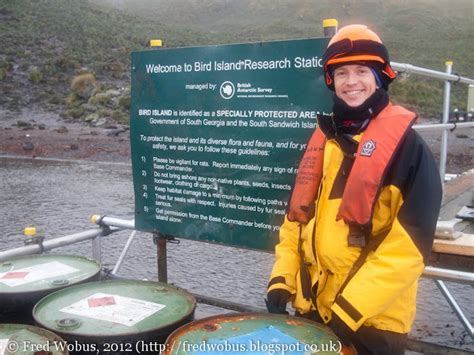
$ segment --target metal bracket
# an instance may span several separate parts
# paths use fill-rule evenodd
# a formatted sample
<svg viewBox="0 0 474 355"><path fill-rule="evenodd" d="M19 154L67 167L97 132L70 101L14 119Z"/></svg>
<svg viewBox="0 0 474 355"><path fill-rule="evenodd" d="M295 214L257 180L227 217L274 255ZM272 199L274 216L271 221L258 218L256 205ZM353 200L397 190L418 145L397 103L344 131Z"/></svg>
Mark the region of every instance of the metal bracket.
<svg viewBox="0 0 474 355"><path fill-rule="evenodd" d="M45 238L44 236L35 236L25 239L24 242L25 246L28 245L38 245L40 249L40 254L43 254L45 250L43 243L43 242Z"/></svg>
<svg viewBox="0 0 474 355"><path fill-rule="evenodd" d="M461 208L461 210L454 216L464 221L474 222L474 206L465 206Z"/></svg>
<svg viewBox="0 0 474 355"><path fill-rule="evenodd" d="M169 243L176 244L180 244L180 240L176 239L176 237L171 235L165 235L157 233L153 233L153 241L154 245L158 245L158 240L161 239L166 239L166 242Z"/></svg>
<svg viewBox="0 0 474 355"><path fill-rule="evenodd" d="M436 238L447 240L456 240L462 235L462 231L467 227L468 223L459 218L455 218L450 220L444 221L438 221L436 226L435 237Z"/></svg>
<svg viewBox="0 0 474 355"><path fill-rule="evenodd" d="M101 236L106 236L114 232L113 231L108 225L103 222L103 219L107 216L103 215L105 216L99 216L101 217L97 220L96 224L99 225L102 230Z"/></svg>

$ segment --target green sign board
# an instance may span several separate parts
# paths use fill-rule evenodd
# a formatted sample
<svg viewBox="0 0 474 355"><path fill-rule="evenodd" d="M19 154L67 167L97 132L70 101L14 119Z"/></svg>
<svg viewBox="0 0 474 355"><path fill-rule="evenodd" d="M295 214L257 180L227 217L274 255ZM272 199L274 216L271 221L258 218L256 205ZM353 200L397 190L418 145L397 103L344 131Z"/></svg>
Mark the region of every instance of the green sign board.
<svg viewBox="0 0 474 355"><path fill-rule="evenodd" d="M327 44L327 39L307 39L262 43L152 50L132 53L132 66L131 144L135 198L135 225L138 230L154 232L197 240L209 241L250 248L271 250L278 240L278 231L284 217L299 161L316 124L316 113L331 112L330 92L326 89L321 63L321 56Z"/></svg>

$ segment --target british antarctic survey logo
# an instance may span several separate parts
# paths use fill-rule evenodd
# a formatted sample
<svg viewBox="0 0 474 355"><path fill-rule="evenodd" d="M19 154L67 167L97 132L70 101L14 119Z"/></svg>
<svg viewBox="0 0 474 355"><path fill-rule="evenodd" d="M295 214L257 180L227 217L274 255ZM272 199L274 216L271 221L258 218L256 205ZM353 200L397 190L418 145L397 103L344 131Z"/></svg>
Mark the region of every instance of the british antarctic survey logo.
<svg viewBox="0 0 474 355"><path fill-rule="evenodd" d="M363 145L361 150L360 155L361 156L371 157L373 153L376 148L376 143L372 140L367 140Z"/></svg>
<svg viewBox="0 0 474 355"><path fill-rule="evenodd" d="M220 94L222 98L226 99L230 99L234 96L235 92L235 87L233 83L229 81L226 81L222 83L220 87Z"/></svg>

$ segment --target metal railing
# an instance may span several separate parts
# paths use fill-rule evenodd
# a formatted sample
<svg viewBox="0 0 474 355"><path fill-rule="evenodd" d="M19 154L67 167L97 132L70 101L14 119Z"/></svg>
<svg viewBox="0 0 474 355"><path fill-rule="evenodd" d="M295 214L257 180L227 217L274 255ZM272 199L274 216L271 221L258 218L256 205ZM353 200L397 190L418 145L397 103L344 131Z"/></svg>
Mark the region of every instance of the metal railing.
<svg viewBox="0 0 474 355"><path fill-rule="evenodd" d="M0 252L0 262L4 261L16 256L21 256L34 254L72 244L88 240L92 240L93 244L93 255L96 260L100 262L101 256L101 249L100 239L115 232L125 230L132 230L130 235L111 273L112 276L116 276L126 257L128 251L135 237L136 233L134 220L125 220L117 218L104 216L94 216L91 220L101 227L70 235L40 242L40 244L28 245L14 249ZM428 278L433 279L454 312L470 336L474 338L474 328L446 286L443 281L450 281L474 286L474 272L469 272L432 267L426 267L422 276ZM201 303L226 309L237 311L247 311L252 312L264 310L254 307L196 294L195 297ZM166 258L158 260L159 281L166 282L167 277L166 272L167 267L166 262ZM165 270L165 274L163 277L163 270ZM166 242L163 247L166 248ZM445 228L443 225L443 232Z"/></svg>
<svg viewBox="0 0 474 355"><path fill-rule="evenodd" d="M460 76L452 73L452 68L453 62L449 61L446 61L446 71L442 72L415 66L403 63L391 62L393 69L401 73L414 74L444 81L443 111L442 118L442 124L434 125L425 125L430 127L429 128L424 125L418 125L413 128L420 130L442 130L439 171L442 181L445 181L447 154L448 134L447 130L451 130L457 128L457 127L470 128L474 127L474 122L456 124L452 123L448 123L449 119L449 115L451 86L452 82L470 85L474 84L474 80L469 78Z"/></svg>

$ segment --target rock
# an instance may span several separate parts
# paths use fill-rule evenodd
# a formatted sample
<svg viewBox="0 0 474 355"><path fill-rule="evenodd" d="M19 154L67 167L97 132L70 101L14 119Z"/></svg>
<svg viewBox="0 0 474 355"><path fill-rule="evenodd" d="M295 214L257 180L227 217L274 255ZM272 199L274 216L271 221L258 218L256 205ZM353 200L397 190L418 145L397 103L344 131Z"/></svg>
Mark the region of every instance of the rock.
<svg viewBox="0 0 474 355"><path fill-rule="evenodd" d="M98 131L92 131L91 130L90 135L96 136L100 134Z"/></svg>
<svg viewBox="0 0 474 355"><path fill-rule="evenodd" d="M78 150L79 148L78 144L73 143L73 144L70 145L70 149L73 150Z"/></svg>
<svg viewBox="0 0 474 355"><path fill-rule="evenodd" d="M34 126L32 125L28 125L30 126L25 126L21 128L23 131L30 130L34 130Z"/></svg>
<svg viewBox="0 0 474 355"><path fill-rule="evenodd" d="M105 127L105 129L117 129L118 127L117 125L113 124L107 124Z"/></svg>
<svg viewBox="0 0 474 355"><path fill-rule="evenodd" d="M107 119L102 117L103 118L99 118L91 122L91 125L94 127L102 127L106 125L107 121Z"/></svg>
<svg viewBox="0 0 474 355"><path fill-rule="evenodd" d="M16 123L16 126L19 127L27 127L33 125L30 123L22 120L18 120Z"/></svg>
<svg viewBox="0 0 474 355"><path fill-rule="evenodd" d="M22 148L27 151L30 151L34 149L34 144L32 142L28 141L22 144Z"/></svg>
<svg viewBox="0 0 474 355"><path fill-rule="evenodd" d="M37 126L39 130L44 130L46 129L46 125L43 123L39 123Z"/></svg>
<svg viewBox="0 0 474 355"><path fill-rule="evenodd" d="M110 130L107 132L107 136L117 136L121 133L125 132L125 130L120 128L118 129L114 129Z"/></svg>
<svg viewBox="0 0 474 355"><path fill-rule="evenodd" d="M58 133L64 134L62 133L67 133L68 131L67 127L63 126L60 127L54 130L55 131Z"/></svg>

